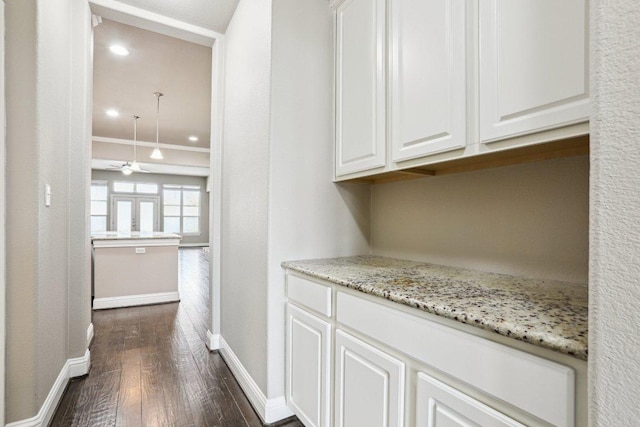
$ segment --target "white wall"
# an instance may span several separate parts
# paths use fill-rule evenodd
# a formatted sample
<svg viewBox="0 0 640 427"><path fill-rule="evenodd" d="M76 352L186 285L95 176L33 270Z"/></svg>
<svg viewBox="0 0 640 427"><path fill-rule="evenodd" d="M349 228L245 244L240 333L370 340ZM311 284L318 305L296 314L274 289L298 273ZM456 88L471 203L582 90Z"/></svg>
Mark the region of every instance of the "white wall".
<svg viewBox="0 0 640 427"><path fill-rule="evenodd" d="M270 179L269 196L269 239L268 362L268 398L284 394L284 274L280 264L286 260L368 254L370 190L368 185L337 185L332 183L333 145L333 18L325 0L277 0L273 4Z"/></svg>
<svg viewBox="0 0 640 427"><path fill-rule="evenodd" d="M429 177L416 180L374 186L372 192L372 252L377 255L459 266L489 271L586 283L588 271L588 246L589 160L587 156L583 156L451 175Z"/></svg>
<svg viewBox="0 0 640 427"><path fill-rule="evenodd" d="M271 2L260 0L241 0L226 33L226 68L224 130L222 169L221 296L221 333L259 387L265 392L267 387L267 368L266 364L267 344L267 231L269 170L269 129L271 42Z"/></svg>
<svg viewBox="0 0 640 427"><path fill-rule="evenodd" d="M592 4L592 89L594 105L591 123L591 151L590 297L589 354L590 421L592 426L628 426L637 425L640 415L638 400L640 393L640 342L638 315L640 306L640 46L640 4L635 0L606 1L594 0Z"/></svg>
<svg viewBox="0 0 640 427"><path fill-rule="evenodd" d="M332 183L333 46L331 13L325 0L280 0L271 7L258 0L241 0L226 34L226 74L222 193L222 335L268 400L282 398L284 394L284 274L280 264L285 260L359 254L368 253L369 186L349 185L338 186Z"/></svg>
<svg viewBox="0 0 640 427"><path fill-rule="evenodd" d="M84 120L83 108L74 108L87 102L84 86L71 85L72 78L86 80L83 64L74 63L72 50L89 46L80 29L86 25L86 5L70 0L43 0L28 2L21 0L8 0L6 12L7 80L7 218L7 348L6 421L10 422L34 416L42 405L66 360L83 354L86 349L86 334L88 307L86 250L88 242L81 229L72 229L71 200L85 195L87 182L76 182L71 180L83 174L84 162L70 167L70 161L84 158L88 141L81 136L87 131L75 122ZM53 195L51 207L44 207L44 183L51 185ZM76 322L85 323L71 331L69 325Z"/></svg>

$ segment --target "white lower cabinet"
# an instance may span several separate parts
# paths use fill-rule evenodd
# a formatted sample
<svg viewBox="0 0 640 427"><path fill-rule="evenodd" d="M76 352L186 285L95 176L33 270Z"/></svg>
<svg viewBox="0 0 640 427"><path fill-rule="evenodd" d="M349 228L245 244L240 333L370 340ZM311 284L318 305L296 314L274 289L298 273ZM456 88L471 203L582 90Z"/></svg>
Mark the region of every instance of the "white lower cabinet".
<svg viewBox="0 0 640 427"><path fill-rule="evenodd" d="M286 392L289 405L304 425L308 427L328 427L330 423L330 409L329 405L330 391L330 360L331 324L288 303L287 312L287 388Z"/></svg>
<svg viewBox="0 0 640 427"><path fill-rule="evenodd" d="M474 427L478 426L487 427L524 427L524 425L457 390L439 381L424 373L418 372L416 382L416 427Z"/></svg>
<svg viewBox="0 0 640 427"><path fill-rule="evenodd" d="M336 368L335 373L335 427L399 427L403 425L404 400L404 363L380 350L340 330L336 330L335 349Z"/></svg>
<svg viewBox="0 0 640 427"><path fill-rule="evenodd" d="M375 298L299 274L288 273L287 278L286 396L289 407L306 427L523 427L586 427L586 362L548 354L544 357L521 350L445 324L419 312L413 313L381 298Z"/></svg>

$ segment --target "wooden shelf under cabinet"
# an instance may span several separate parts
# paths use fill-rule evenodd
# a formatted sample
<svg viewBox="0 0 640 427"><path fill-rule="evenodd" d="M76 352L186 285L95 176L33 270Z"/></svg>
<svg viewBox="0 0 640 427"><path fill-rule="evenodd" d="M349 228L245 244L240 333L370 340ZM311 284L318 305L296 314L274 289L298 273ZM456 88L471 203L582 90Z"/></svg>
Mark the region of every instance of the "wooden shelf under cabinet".
<svg viewBox="0 0 640 427"><path fill-rule="evenodd" d="M440 162L418 167L386 172L369 176L340 181L346 183L382 184L412 179L458 173L541 161L559 158L585 155L589 155L589 134L563 140L481 154L474 156Z"/></svg>

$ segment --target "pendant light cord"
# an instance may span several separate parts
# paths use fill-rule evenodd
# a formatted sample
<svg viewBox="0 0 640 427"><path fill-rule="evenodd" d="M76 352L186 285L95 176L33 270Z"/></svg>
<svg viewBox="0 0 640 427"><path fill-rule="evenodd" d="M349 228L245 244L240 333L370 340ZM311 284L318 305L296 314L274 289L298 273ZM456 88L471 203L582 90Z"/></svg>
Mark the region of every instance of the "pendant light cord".
<svg viewBox="0 0 640 427"><path fill-rule="evenodd" d="M134 162L137 162L137 121L140 117L135 115L133 116L134 122Z"/></svg>
<svg viewBox="0 0 640 427"><path fill-rule="evenodd" d="M150 157L157 160L161 160L164 158L160 150L159 145L159 118L160 102L160 98L164 95L159 92L154 92L154 94L157 98L157 103L156 126L156 145Z"/></svg>
<svg viewBox="0 0 640 427"><path fill-rule="evenodd" d="M163 95L162 93L158 92L154 92L154 96L155 94L157 98L157 104L156 125L156 148L160 149L159 148L159 117L160 103L160 99Z"/></svg>

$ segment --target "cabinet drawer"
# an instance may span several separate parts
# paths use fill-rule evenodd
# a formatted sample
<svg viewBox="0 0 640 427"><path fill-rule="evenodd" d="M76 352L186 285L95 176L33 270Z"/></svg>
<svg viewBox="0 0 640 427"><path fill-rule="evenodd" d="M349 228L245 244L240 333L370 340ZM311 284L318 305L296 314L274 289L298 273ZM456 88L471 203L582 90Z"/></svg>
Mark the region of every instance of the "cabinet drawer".
<svg viewBox="0 0 640 427"><path fill-rule="evenodd" d="M575 382L573 369L521 351L413 315L342 292L337 292L337 321L375 339L482 391L522 409L556 426L574 426Z"/></svg>
<svg viewBox="0 0 640 427"><path fill-rule="evenodd" d="M332 315L331 298L331 288L327 286L303 278L292 274L287 274L287 296L289 300L311 309L328 317Z"/></svg>

